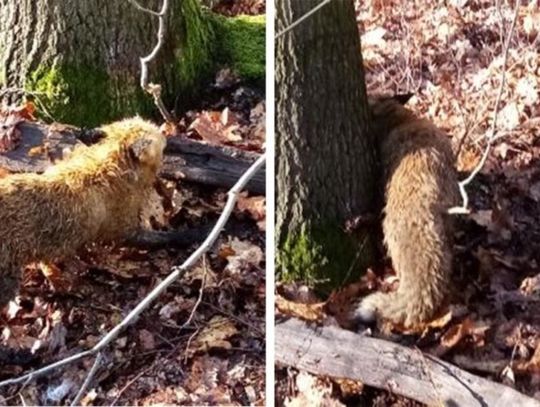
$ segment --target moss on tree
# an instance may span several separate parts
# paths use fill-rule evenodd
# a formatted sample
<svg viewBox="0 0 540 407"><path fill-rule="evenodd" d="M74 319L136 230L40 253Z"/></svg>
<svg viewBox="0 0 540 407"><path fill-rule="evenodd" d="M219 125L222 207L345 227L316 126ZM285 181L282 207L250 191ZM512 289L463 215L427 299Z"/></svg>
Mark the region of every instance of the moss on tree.
<svg viewBox="0 0 540 407"><path fill-rule="evenodd" d="M304 227L294 234L288 235L278 251L277 266L280 280L285 281L302 281L328 295L331 290L344 284L358 279L361 274L371 262L373 252L370 239L366 236L364 237L348 234L341 228L329 223L323 226Z"/></svg>
<svg viewBox="0 0 540 407"><path fill-rule="evenodd" d="M265 16L251 16L227 17L219 16L200 6L199 0L184 0L173 4L170 12L168 36L158 59L149 66L150 80L162 84L164 102L171 109L182 111L198 98L201 90L211 80L218 69L225 65L229 66L242 78L249 81L258 80L263 81L265 72ZM129 69L109 71L100 61L87 61L83 53L80 57L71 55L68 62L62 58L55 60L54 64L43 63L26 78L25 89L39 95L39 101L55 120L82 126L95 126L127 116L138 114L148 116L156 113L152 98L140 89L139 77ZM174 47L173 52L159 60L160 56L167 55L165 47Z"/></svg>
<svg viewBox="0 0 540 407"><path fill-rule="evenodd" d="M197 0L185 0L181 2L181 14L188 17L182 19L183 28L181 41L182 45L176 48L176 58L179 73L177 85L180 92L186 94L185 96L191 97L199 90L203 83L211 77L215 68L215 60L216 34L211 13L201 8Z"/></svg>
<svg viewBox="0 0 540 407"><path fill-rule="evenodd" d="M35 70L27 82L25 88L29 91L37 93L40 101L46 106L49 113L57 121L70 123L81 126L97 126L122 116L151 113L153 106L151 101L141 90L136 82L130 83L116 81L110 77L106 71L94 67L80 66L42 66Z"/></svg>
<svg viewBox="0 0 540 407"><path fill-rule="evenodd" d="M255 16L242 15L233 17L214 16L215 25L218 36L219 44L217 50L220 62L229 67L242 78L249 81L259 81L264 79L265 75L265 15Z"/></svg>

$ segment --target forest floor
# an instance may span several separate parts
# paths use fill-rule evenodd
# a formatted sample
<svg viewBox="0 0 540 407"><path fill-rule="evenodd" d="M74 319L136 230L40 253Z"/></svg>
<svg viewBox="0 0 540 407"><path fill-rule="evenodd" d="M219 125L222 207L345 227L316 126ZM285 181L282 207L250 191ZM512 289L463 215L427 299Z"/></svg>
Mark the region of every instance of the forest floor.
<svg viewBox="0 0 540 407"><path fill-rule="evenodd" d="M242 193L235 211L215 244L198 263L163 293L110 347L93 383L81 401L82 405L152 405L157 403L183 405L264 405L265 399L265 197ZM173 266L181 264L199 245L195 243L188 247L148 251L122 247L91 247L80 252L77 257L52 266L48 280L36 265L27 268L19 297L0 314L0 380L19 375L93 346L171 272ZM226 145L257 152L263 152L265 136L265 91L242 84L227 70L222 70L210 85L195 110L187 112L179 123L180 135L210 144ZM226 189L179 181L160 180L159 196L149 217L152 227L162 230L186 229L212 226L222 212L227 196ZM88 359L57 370L25 386L11 386L0 390L0 405L63 405L75 396L94 360ZM216 10L228 15L264 12L264 0L238 2L217 2Z"/></svg>
<svg viewBox="0 0 540 407"><path fill-rule="evenodd" d="M537 1L522 3L509 49L505 85L498 114L496 139L486 164L480 173L468 187L471 214L457 216L454 277L458 293L446 313L420 334L393 336L395 340L414 345L423 351L440 357L470 372L507 385L540 400L540 56L540 9ZM503 64L503 44L513 19L513 4L503 1L498 11L493 1L450 0L443 5L425 0L404 1L390 0L370 0L357 2L357 20L362 36L362 48L368 92L381 94L414 93L408 108L429 119L450 135L457 157L462 179L473 170L485 149L499 89ZM359 384L360 392L347 392L338 382L290 369L277 369L279 385L276 392L280 404L295 406L317 403L325 405L418 406L417 402ZM376 279L376 285L390 285L395 278L387 259L383 266L377 266L363 281ZM315 303L317 300L307 287L280 287L280 293L287 293L287 300Z"/></svg>

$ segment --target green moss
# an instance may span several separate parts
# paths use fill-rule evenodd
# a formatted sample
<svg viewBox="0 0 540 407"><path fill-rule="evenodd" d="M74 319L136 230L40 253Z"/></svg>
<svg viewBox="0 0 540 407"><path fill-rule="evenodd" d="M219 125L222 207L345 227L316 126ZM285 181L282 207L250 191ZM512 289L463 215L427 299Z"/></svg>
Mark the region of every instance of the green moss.
<svg viewBox="0 0 540 407"><path fill-rule="evenodd" d="M265 75L265 15L253 16L242 15L234 17L226 17L214 15L213 19L218 35L218 52L219 62L229 66L234 71L242 78L249 81L259 81L264 79Z"/></svg>
<svg viewBox="0 0 540 407"><path fill-rule="evenodd" d="M183 32L182 45L177 47L176 52L176 59L178 64L179 76L179 81L178 85L181 92L186 92L193 94L199 90L204 81L210 79L215 69L215 35L213 21L210 17L210 13L202 10L198 0L183 0L181 3L180 15L184 16L182 23L184 27Z"/></svg>
<svg viewBox="0 0 540 407"><path fill-rule="evenodd" d="M27 90L36 92L40 94L40 101L55 120L80 126L94 127L119 118L123 116L148 113L152 109L151 100L142 93L135 83L131 86L125 83L121 84L108 76L106 72L93 67L73 66L40 66L31 75L25 86Z"/></svg>
<svg viewBox="0 0 540 407"><path fill-rule="evenodd" d="M302 281L324 293L328 293L332 290L348 282L356 280L371 262L372 248L368 236L360 237L347 234L339 227L331 225L303 229L294 235L289 235L283 244L278 248L277 263L280 281Z"/></svg>

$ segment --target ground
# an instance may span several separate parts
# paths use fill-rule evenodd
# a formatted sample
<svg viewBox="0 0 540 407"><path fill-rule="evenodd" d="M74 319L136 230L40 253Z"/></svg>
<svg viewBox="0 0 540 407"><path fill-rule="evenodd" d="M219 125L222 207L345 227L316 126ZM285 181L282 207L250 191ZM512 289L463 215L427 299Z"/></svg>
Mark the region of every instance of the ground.
<svg viewBox="0 0 540 407"><path fill-rule="evenodd" d="M175 282L129 327L114 342L105 354L105 359L93 382L81 401L82 405L147 405L159 403L186 405L200 404L261 405L265 402L265 197L243 192L232 216L215 244L198 263ZM29 265L20 294L0 315L0 380L19 375L93 346L150 292L152 288L169 274L174 266L181 264L199 245L194 243L187 247L150 251L121 247L92 247L82 250L75 258L65 259L54 265ZM182 117L177 126L181 137L187 137L211 144L227 145L260 153L264 150L265 130L264 89L241 81L229 70L223 69L205 89L196 105ZM147 226L158 230L195 229L213 225L222 211L227 197L226 189L160 179L151 210L146 215ZM63 405L70 402L79 389L94 360L87 359L53 372L27 386L12 386L0 389L0 405ZM16 134L1 134L2 140L9 144L18 142ZM20 111L31 117L28 106L24 106ZM250 6L261 8L253 2L245 1ZM223 11L232 9L223 4Z"/></svg>
<svg viewBox="0 0 540 407"><path fill-rule="evenodd" d="M500 101L496 139L485 167L468 187L471 214L457 216L454 279L457 288L451 306L442 317L421 334L393 336L393 340L415 345L424 351L438 356L470 372L510 386L540 400L540 221L540 126L540 10L536 1L521 6L509 50L505 87ZM420 115L428 118L450 135L457 156L461 179L465 178L475 166L484 150L491 125L500 82L503 58L501 35L507 36L513 16L513 3L501 2L500 14L493 1L452 0L442 5L423 0L409 2L375 1L357 2L357 18L362 37L362 47L368 92L390 94L411 92L415 94L408 106ZM324 378L307 378L292 369L278 369L277 401L286 405L302 405L302 393L316 394L329 405L416 406L416 402L368 387L351 393L338 383ZM280 293L296 302L318 302L307 287L289 286L280 288ZM383 265L374 265L375 274L364 278L392 281L392 271L387 258Z"/></svg>
<svg viewBox="0 0 540 407"><path fill-rule="evenodd" d="M224 404L243 405L264 403L265 321L264 197L243 193L234 214L215 245L199 263L176 282L130 327L119 337L106 355L106 361L90 391L83 400L83 404L101 405L122 404L145 405L157 402L181 404ZM47 268L47 280L37 264L27 268L21 294L1 315L2 330L0 356L3 366L0 379L5 379L59 359L94 345L99 338L117 323L160 281L197 248L197 243L185 248L172 248L149 252L135 249L94 247L80 252L78 256ZM198 110L189 112L180 124L184 136L261 152L264 138L265 110L262 91L232 83L227 89L209 91ZM227 191L202 185L161 180L154 210L149 213L150 224L160 229L195 228L213 224L223 209ZM0 390L0 404L63 404L76 393L93 360L87 360L66 367L38 380L37 385L20 388L15 386ZM220 76L235 82L226 72Z"/></svg>

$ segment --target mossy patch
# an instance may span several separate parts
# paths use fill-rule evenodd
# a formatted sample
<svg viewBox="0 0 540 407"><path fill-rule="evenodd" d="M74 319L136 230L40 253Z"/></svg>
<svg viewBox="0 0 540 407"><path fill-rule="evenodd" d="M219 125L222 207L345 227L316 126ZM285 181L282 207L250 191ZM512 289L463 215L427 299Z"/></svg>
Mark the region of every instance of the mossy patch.
<svg viewBox="0 0 540 407"><path fill-rule="evenodd" d="M125 83L120 86L118 81L111 79L106 72L92 67L74 66L41 66L33 72L25 86L28 91L37 92L40 96L40 102L44 104L47 110L56 121L73 124L79 126L94 127L127 115L142 114L148 113L152 109L151 100L142 93L135 83L131 86Z"/></svg>
<svg viewBox="0 0 540 407"><path fill-rule="evenodd" d="M250 81L259 81L264 79L265 75L265 15L252 16L242 15L234 17L226 17L215 15L213 19L215 24L218 42L218 53L219 61L228 66L243 79Z"/></svg>
<svg viewBox="0 0 540 407"><path fill-rule="evenodd" d="M180 92L189 93L191 97L200 89L201 85L213 75L216 63L215 58L216 37L215 28L213 24L212 14L208 11L201 9L198 0L183 0L181 3L181 8L180 12L183 17L183 31L181 40L181 45L176 48L176 59L178 64L179 80L178 84Z"/></svg>
<svg viewBox="0 0 540 407"><path fill-rule="evenodd" d="M282 246L278 248L277 263L280 281L302 281L326 294L334 289L357 279L360 275L373 260L371 256L372 250L371 241L367 235L360 237L347 234L339 227L332 225L328 225L305 228L295 234L289 235Z"/></svg>

